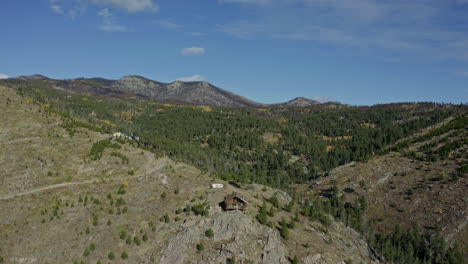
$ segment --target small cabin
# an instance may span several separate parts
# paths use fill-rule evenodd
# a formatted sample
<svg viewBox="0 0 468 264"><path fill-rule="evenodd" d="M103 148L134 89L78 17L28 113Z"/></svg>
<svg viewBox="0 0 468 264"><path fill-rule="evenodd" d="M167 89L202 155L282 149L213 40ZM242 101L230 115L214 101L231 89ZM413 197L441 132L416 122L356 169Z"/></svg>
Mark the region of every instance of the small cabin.
<svg viewBox="0 0 468 264"><path fill-rule="evenodd" d="M232 194L227 196L224 201L224 209L227 210L239 210L244 211L248 204L246 199L237 193L232 193Z"/></svg>
<svg viewBox="0 0 468 264"><path fill-rule="evenodd" d="M222 184L211 184L211 188L216 189L220 189L224 187L224 185Z"/></svg>

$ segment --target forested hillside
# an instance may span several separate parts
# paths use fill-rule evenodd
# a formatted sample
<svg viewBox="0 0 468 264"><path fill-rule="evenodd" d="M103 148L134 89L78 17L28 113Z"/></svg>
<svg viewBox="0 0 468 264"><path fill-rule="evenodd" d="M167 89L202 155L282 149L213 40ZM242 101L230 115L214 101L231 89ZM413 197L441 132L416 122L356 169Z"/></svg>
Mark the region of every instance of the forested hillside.
<svg viewBox="0 0 468 264"><path fill-rule="evenodd" d="M84 95L50 87L45 80L4 80L2 83L15 88L18 93L50 106L50 110L59 111L65 118L73 121L68 122L70 131L81 124L75 120L82 120L94 125L95 129L109 132L118 131L140 136L140 143L159 155L165 155L186 162L204 170L216 173L225 180L235 180L243 182L254 182L284 188L292 183L300 183L327 174L332 168L354 161L364 160L377 153L385 151L388 146L427 127L442 121L448 117L466 114L467 107L463 105L452 105L428 103L408 103L384 105L378 105L370 107L354 107L332 103L299 108L280 107L264 109L169 105L141 99L119 99Z"/></svg>

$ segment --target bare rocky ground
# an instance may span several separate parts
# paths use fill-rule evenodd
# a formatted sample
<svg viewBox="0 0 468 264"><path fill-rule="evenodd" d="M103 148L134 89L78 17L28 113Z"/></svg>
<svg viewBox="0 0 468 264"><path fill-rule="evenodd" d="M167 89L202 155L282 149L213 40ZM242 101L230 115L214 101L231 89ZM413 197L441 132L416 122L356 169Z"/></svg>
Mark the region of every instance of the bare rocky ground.
<svg viewBox="0 0 468 264"><path fill-rule="evenodd" d="M0 114L2 121L0 128L0 235L0 263L140 263L226 263L233 257L240 263L289 263L295 255L304 263L369 263L374 262L369 256L367 245L356 232L334 222L326 232L321 223L302 218L290 232L289 240L281 238L276 227L281 219L290 220L294 215L279 209L271 220L275 226L271 228L259 224L255 217L260 206L266 198L276 195L283 205L289 201L289 196L281 191L257 185L244 185L239 188L213 178L188 165L163 158L129 144L123 144L119 151L129 158L129 164L122 164L118 158L110 156L110 150L106 149L101 160L90 160L88 154L93 143L110 136L82 129L71 137L61 126L61 117L43 112L41 107L17 95L8 88L0 87ZM223 212L219 205L225 196L234 191L238 192L246 197L250 204L245 212ZM196 215L192 212L181 210L188 205L193 206L204 202L209 209L209 216ZM226 189L210 189L210 184L215 182L225 183ZM205 236L205 231L211 228L214 234L212 238ZM197 244L204 244L204 250L197 250Z"/></svg>

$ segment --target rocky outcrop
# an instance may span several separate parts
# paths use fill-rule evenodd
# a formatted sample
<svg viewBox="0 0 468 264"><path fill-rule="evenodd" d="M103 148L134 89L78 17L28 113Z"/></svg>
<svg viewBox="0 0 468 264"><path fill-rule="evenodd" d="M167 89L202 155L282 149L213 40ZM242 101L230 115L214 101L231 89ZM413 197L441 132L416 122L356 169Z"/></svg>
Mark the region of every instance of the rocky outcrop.
<svg viewBox="0 0 468 264"><path fill-rule="evenodd" d="M211 252L205 252L202 259L195 263L225 263L228 258L235 257L241 259L252 259L261 260L257 263L263 263L268 264L272 263L285 264L289 262L286 256L286 250L281 242L278 232L254 222L252 218L240 212L227 212L221 213L208 219L202 218L195 220L188 220L179 226L179 230L176 236L170 239L167 246L162 253L161 263L182 264L193 254L196 244L201 242L206 243L211 243ZM205 237L204 232L210 228L214 231L214 237L208 240L202 240Z"/></svg>
<svg viewBox="0 0 468 264"><path fill-rule="evenodd" d="M123 91L130 92L152 98L162 102L179 103L198 105L223 106L238 107L246 106L253 107L262 107L263 105L249 100L240 96L214 86L206 82L188 82L176 81L172 83L163 83L154 81L138 76L127 76L115 81L112 85L113 88Z"/></svg>

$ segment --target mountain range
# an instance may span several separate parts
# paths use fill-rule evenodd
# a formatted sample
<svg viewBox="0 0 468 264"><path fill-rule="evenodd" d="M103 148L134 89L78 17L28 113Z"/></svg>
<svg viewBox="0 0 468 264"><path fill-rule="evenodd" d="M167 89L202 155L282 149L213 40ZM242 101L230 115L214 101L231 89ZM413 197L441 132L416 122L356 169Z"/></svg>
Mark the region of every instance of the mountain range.
<svg viewBox="0 0 468 264"><path fill-rule="evenodd" d="M117 80L113 80L101 78L83 78L59 80L49 78L39 74L23 76L16 77L16 79L27 81L44 81L56 88L69 90L92 95L105 96L119 98L123 98L138 97L151 99L163 103L193 105L221 106L226 107L250 107L257 108L280 107L303 107L320 104L319 102L303 97L299 97L286 102L273 104L265 104L257 102L218 87L204 81L189 82L177 81L170 83L165 83L152 80L144 77L133 75L126 76Z"/></svg>

